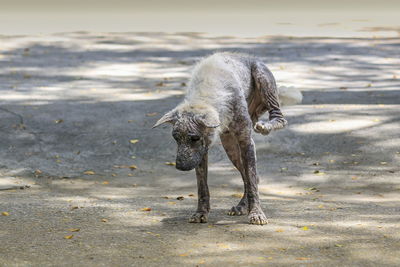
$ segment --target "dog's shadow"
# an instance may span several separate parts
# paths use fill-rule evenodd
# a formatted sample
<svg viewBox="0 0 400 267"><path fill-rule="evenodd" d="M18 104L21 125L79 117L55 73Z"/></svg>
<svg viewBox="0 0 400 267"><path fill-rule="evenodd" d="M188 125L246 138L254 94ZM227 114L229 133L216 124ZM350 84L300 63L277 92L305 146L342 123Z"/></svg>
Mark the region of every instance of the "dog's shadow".
<svg viewBox="0 0 400 267"><path fill-rule="evenodd" d="M248 223L247 215L236 216L232 216L228 215L228 209L212 209L208 216L208 221L205 223L189 223L189 219L195 210L194 209L190 211L186 210L181 212L177 215L175 212L174 216L169 216L161 220L161 223L165 226L181 225L180 226L186 225L190 227L198 225L200 226L209 225L221 226L234 225L247 225Z"/></svg>

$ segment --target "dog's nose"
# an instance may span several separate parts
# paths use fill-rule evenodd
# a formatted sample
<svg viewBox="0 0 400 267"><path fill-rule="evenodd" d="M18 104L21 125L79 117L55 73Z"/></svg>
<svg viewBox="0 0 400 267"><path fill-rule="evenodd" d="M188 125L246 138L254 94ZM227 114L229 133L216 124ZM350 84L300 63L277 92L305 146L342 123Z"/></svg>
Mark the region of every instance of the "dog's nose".
<svg viewBox="0 0 400 267"><path fill-rule="evenodd" d="M176 162L176 169L183 171L188 171L192 169L190 165L185 163L185 162L179 159L177 159Z"/></svg>

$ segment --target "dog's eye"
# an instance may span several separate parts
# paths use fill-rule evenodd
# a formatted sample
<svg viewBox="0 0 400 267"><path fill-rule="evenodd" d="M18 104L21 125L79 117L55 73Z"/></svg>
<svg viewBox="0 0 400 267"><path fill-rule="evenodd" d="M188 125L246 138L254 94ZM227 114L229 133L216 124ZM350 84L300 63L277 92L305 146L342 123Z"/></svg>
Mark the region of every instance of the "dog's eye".
<svg viewBox="0 0 400 267"><path fill-rule="evenodd" d="M200 140L200 136L198 136L192 135L191 137L190 135L190 139L192 142L196 142Z"/></svg>

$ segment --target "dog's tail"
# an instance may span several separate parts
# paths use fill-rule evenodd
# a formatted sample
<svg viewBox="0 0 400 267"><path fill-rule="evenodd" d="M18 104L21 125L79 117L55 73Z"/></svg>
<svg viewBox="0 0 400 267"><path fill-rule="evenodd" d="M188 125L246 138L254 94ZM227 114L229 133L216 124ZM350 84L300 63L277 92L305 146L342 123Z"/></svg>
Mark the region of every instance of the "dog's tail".
<svg viewBox="0 0 400 267"><path fill-rule="evenodd" d="M283 106L293 105L300 104L302 101L303 96L300 90L294 87L279 86L278 88L280 104Z"/></svg>

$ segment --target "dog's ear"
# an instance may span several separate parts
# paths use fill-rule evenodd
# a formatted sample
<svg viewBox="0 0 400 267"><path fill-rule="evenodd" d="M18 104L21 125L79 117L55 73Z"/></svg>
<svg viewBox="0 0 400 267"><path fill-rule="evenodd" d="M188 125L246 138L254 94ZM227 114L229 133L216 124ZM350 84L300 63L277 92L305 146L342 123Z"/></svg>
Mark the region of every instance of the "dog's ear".
<svg viewBox="0 0 400 267"><path fill-rule="evenodd" d="M155 128L161 125L162 124L167 123L171 123L173 124L177 119L177 115L175 110L172 110L168 112L159 119L152 128Z"/></svg>
<svg viewBox="0 0 400 267"><path fill-rule="evenodd" d="M198 116L197 119L201 124L207 128L216 128L220 126L220 121L217 115L215 114L204 114L206 115Z"/></svg>

